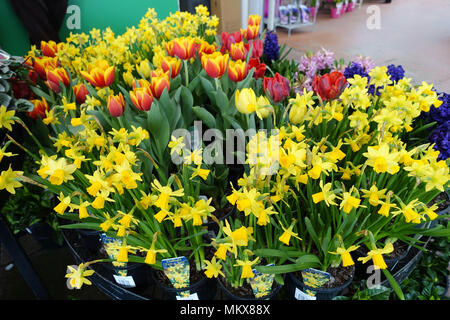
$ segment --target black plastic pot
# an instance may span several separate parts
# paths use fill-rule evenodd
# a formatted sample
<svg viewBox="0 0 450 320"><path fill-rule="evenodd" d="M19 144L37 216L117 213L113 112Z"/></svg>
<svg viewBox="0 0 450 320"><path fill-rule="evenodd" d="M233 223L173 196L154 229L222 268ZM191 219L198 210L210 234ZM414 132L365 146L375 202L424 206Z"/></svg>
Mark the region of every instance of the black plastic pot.
<svg viewBox="0 0 450 320"><path fill-rule="evenodd" d="M38 222L28 227L27 230L37 242L39 242L41 246L45 249L55 249L60 248L64 246L56 241L56 232L49 224L45 223Z"/></svg>
<svg viewBox="0 0 450 320"><path fill-rule="evenodd" d="M221 290L225 296L228 300L248 300L252 301L265 300L271 300L275 299L278 295L282 287L283 286L279 284L275 281L274 280L275 287L274 285L270 294L263 298L257 298L253 297L253 298L244 297L236 295L229 291L226 287L222 282L220 278L218 278L217 281L219 284Z"/></svg>
<svg viewBox="0 0 450 320"><path fill-rule="evenodd" d="M82 241L83 244L87 249L93 253L95 253L99 252L101 245L101 233L100 231L92 230L78 229L77 232Z"/></svg>
<svg viewBox="0 0 450 320"><path fill-rule="evenodd" d="M185 288L179 289L173 288L175 287L170 287L162 283L160 279L156 275L157 270L153 270L152 275L154 281L156 285L162 292L162 299L167 300L178 300L177 297L180 297L181 292L189 291L190 295L196 294L199 300L213 300L216 295L217 291L217 281L213 278L209 278L205 277L198 281Z"/></svg>
<svg viewBox="0 0 450 320"><path fill-rule="evenodd" d="M313 288L308 286L304 284L302 280L298 279L295 275L295 273L289 273L287 276L286 282L288 290L289 295L295 299L295 293L297 288L303 292L306 292L306 290L314 291L316 293L315 296L317 300L330 300L337 296L341 294L345 288L349 286L352 282L355 274L355 267L353 267L352 277L339 287L333 288Z"/></svg>
<svg viewBox="0 0 450 320"><path fill-rule="evenodd" d="M125 264L125 266L121 267L115 266L110 262L101 263L107 271L111 272L110 277L114 281L120 286L129 290L138 290L143 289L149 286L151 282L151 269L148 265L140 263L134 263L130 262ZM122 272L127 274L124 279L120 278Z"/></svg>

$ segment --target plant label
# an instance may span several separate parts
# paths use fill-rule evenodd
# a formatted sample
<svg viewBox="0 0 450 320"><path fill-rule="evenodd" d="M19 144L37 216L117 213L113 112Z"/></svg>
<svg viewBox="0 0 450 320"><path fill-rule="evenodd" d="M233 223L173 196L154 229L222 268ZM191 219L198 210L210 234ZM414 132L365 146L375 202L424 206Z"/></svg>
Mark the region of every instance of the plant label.
<svg viewBox="0 0 450 320"><path fill-rule="evenodd" d="M177 294L176 299L179 300L199 300L198 294L196 293L192 294L188 295L190 296L185 297L179 296Z"/></svg>
<svg viewBox="0 0 450 320"><path fill-rule="evenodd" d="M136 285L132 276L123 276L113 275L114 278L117 283L125 287L132 288L136 287Z"/></svg>
<svg viewBox="0 0 450 320"><path fill-rule="evenodd" d="M161 263L165 274L176 289L186 288L189 287L190 277L190 271L189 262L186 257L180 255L180 257L165 259L162 260ZM189 290L178 293L182 297L189 297L190 295Z"/></svg>
<svg viewBox="0 0 450 320"><path fill-rule="evenodd" d="M298 288L297 289L296 287L294 296L296 300L317 300L317 297L313 295L308 294L302 291Z"/></svg>

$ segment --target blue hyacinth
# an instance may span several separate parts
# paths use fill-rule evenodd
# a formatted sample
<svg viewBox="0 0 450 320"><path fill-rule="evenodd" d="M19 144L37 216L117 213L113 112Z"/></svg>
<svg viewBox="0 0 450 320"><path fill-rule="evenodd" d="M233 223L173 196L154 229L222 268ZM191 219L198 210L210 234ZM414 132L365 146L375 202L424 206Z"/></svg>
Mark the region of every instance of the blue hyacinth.
<svg viewBox="0 0 450 320"><path fill-rule="evenodd" d="M276 34L272 32L268 32L266 35L264 42L264 54L268 61L274 61L278 60L279 56L279 49L278 38Z"/></svg>
<svg viewBox="0 0 450 320"><path fill-rule="evenodd" d="M353 76L356 75L360 75L361 77L365 77L369 78L369 76L367 72L366 72L361 64L354 62L352 62L350 66L346 67L343 74L347 79L355 77Z"/></svg>
<svg viewBox="0 0 450 320"><path fill-rule="evenodd" d="M433 131L429 137L430 142L435 144L433 149L440 151L438 158L440 160L444 160L444 161L450 157L450 120L441 124Z"/></svg>
<svg viewBox="0 0 450 320"><path fill-rule="evenodd" d="M391 80L395 83L404 78L405 72L402 66L400 65L396 66L392 64L391 64L387 66L387 74L389 75Z"/></svg>

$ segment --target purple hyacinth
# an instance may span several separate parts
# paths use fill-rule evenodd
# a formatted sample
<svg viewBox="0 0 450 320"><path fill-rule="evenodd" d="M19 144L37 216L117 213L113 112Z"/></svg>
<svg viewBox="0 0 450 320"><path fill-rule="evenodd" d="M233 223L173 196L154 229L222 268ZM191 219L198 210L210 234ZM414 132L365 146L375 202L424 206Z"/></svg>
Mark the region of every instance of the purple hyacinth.
<svg viewBox="0 0 450 320"><path fill-rule="evenodd" d="M361 64L356 62L352 62L350 66L346 67L343 74L347 79L352 78L353 78L355 74L362 76L360 77L365 77L369 78L369 76L367 72L364 69Z"/></svg>
<svg viewBox="0 0 450 320"><path fill-rule="evenodd" d="M389 64L387 68L387 73L390 77L391 80L395 83L404 78L405 72L402 66L400 65L396 66L392 64Z"/></svg>
<svg viewBox="0 0 450 320"><path fill-rule="evenodd" d="M445 122L440 125L433 131L429 137L429 141L434 144L434 149L440 151L438 158L440 160L444 160L450 158L450 120Z"/></svg>
<svg viewBox="0 0 450 320"><path fill-rule="evenodd" d="M431 120L436 122L439 124L441 124L445 122L450 121L450 94L449 94L442 92L443 93L438 93L438 100L442 101L442 103L437 109L433 106L431 106L430 110L427 114L427 115Z"/></svg>
<svg viewBox="0 0 450 320"><path fill-rule="evenodd" d="M359 55L354 58L353 62L358 63L362 66L365 72L369 72L371 70L375 67L375 63L374 62L371 58L366 56Z"/></svg>
<svg viewBox="0 0 450 320"><path fill-rule="evenodd" d="M266 35L264 42L264 54L268 61L274 61L278 60L279 56L279 49L278 38L276 34L272 32L268 32Z"/></svg>

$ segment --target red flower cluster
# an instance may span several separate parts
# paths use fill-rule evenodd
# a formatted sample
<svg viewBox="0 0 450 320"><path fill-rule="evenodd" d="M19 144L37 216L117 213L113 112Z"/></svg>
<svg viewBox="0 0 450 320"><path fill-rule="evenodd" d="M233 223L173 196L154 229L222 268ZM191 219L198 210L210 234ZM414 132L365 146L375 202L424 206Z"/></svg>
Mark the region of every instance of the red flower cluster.
<svg viewBox="0 0 450 320"><path fill-rule="evenodd" d="M316 94L320 96L322 100L332 100L340 96L340 95L345 88L347 82L345 77L342 73L337 71L333 71L333 72L325 74L319 77L316 75L313 82L313 89Z"/></svg>
<svg viewBox="0 0 450 320"><path fill-rule="evenodd" d="M288 79L282 76L277 72L274 77L270 78L271 77L265 77L263 81L263 88L265 93L268 90L271 97L274 102L278 102L283 100L290 95L290 83Z"/></svg>

